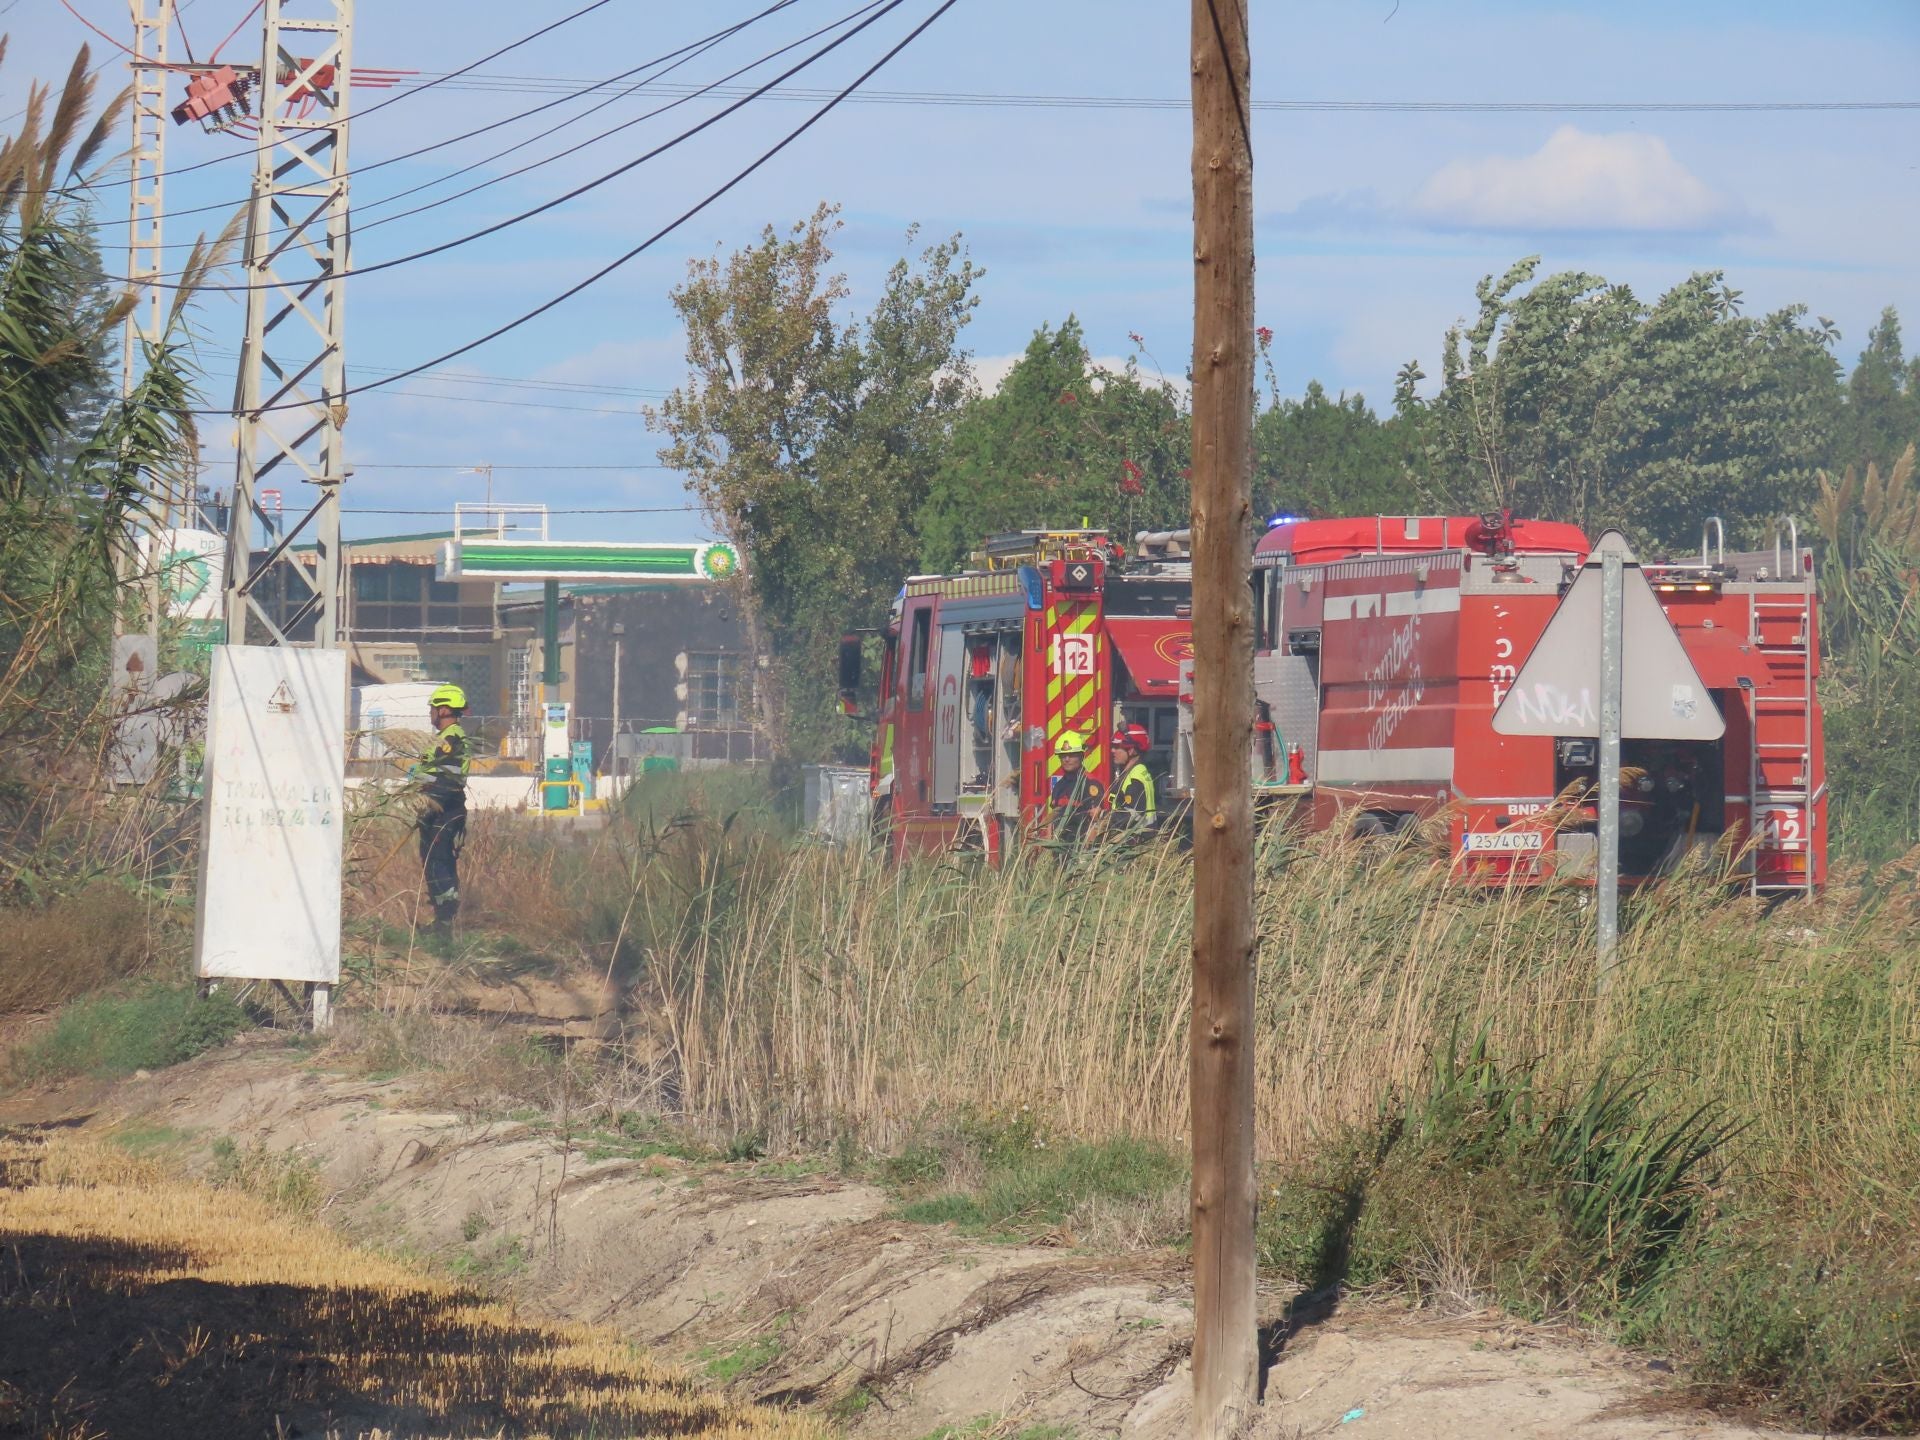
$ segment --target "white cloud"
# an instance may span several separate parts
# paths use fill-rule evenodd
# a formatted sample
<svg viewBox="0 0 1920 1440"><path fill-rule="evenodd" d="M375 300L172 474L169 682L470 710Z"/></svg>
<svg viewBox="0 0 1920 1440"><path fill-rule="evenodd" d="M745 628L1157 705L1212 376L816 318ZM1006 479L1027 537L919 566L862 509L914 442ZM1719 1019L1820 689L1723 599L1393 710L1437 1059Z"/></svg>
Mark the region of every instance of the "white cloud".
<svg viewBox="0 0 1920 1440"><path fill-rule="evenodd" d="M974 379L982 394L991 394L995 392L1023 357L1024 351L1001 355L972 357L969 363Z"/></svg>
<svg viewBox="0 0 1920 1440"><path fill-rule="evenodd" d="M1412 215L1431 223L1465 229L1693 232L1723 229L1745 220L1742 212L1687 169L1657 136L1627 133L1596 135L1568 126L1557 130L1538 151L1523 157L1498 156L1450 162L1429 179L1412 202Z"/></svg>

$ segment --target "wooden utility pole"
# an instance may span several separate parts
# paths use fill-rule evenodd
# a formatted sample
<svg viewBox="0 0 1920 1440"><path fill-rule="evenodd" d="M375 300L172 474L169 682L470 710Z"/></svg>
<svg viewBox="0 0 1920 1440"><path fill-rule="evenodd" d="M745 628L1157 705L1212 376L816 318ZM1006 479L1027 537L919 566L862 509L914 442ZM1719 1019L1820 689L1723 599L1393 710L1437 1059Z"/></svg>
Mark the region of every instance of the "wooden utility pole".
<svg viewBox="0 0 1920 1440"><path fill-rule="evenodd" d="M1192 0L1192 77L1195 298L1193 365L1192 568L1194 671L1194 985L1191 1045L1192 1216L1195 1300L1194 1431L1197 1440L1224 1440L1245 1430L1257 1400L1258 1363L1254 1252L1253 1075L1253 817L1249 767L1253 716L1251 449L1254 399L1254 248L1247 0Z"/></svg>

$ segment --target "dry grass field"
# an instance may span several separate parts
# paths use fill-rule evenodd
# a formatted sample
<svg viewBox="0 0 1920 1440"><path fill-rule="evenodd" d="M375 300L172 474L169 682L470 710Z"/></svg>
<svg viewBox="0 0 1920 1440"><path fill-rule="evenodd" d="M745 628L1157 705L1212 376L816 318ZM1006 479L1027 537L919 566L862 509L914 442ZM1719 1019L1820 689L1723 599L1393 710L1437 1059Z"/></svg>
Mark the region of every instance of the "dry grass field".
<svg viewBox="0 0 1920 1440"><path fill-rule="evenodd" d="M329 1231L240 1192L174 1179L149 1162L93 1140L55 1133L0 1141L0 1434L63 1440L172 1440L187 1436L327 1436L345 1440L426 1440L430 1437L592 1437L697 1436L725 1440L813 1440L823 1432L805 1419L730 1402L651 1360L612 1332L528 1321L507 1308L404 1264L355 1249Z"/></svg>

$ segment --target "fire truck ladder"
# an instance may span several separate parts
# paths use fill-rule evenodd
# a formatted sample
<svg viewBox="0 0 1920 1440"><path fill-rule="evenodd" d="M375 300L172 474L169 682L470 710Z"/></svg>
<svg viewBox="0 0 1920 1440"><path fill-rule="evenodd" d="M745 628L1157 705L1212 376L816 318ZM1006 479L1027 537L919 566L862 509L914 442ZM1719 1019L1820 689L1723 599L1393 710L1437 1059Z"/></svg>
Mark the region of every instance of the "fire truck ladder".
<svg viewBox="0 0 1920 1440"><path fill-rule="evenodd" d="M1812 830L1814 815L1813 759L1815 746L1813 636L1814 578L1799 549L1796 521L1786 519L1789 548L1783 551L1776 529L1773 580L1781 594L1764 596L1757 585L1749 594L1749 640L1766 660L1785 693L1753 691L1748 697L1752 742L1749 759L1749 821L1762 846L1805 857L1796 875L1765 874L1756 854L1751 883L1752 894L1812 893L1814 877ZM1767 818L1777 808L1794 810L1801 817L1798 835L1790 835Z"/></svg>

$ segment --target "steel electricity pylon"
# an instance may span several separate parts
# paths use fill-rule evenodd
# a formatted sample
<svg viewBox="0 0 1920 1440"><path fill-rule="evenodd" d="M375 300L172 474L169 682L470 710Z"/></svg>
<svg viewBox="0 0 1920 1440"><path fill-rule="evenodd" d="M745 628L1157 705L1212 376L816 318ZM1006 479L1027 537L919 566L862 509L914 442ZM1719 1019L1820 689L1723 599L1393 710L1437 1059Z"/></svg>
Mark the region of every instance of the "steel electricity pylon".
<svg viewBox="0 0 1920 1440"><path fill-rule="evenodd" d="M169 118L166 103L168 35L174 19L174 0L129 0L134 38L129 59L132 78L128 244L128 273L135 297L123 320L122 398L132 393L146 344L160 340L167 309L159 280L163 261L165 138ZM129 546L129 562L141 571L144 630L155 637L165 601L161 567L167 531L173 527L178 501L170 475L148 475L151 492L140 526L146 533L147 547Z"/></svg>
<svg viewBox="0 0 1920 1440"><path fill-rule="evenodd" d="M130 66L132 73L128 269L138 299L123 321L122 396L132 392L143 341L158 341L165 315L162 291L155 281L161 277L163 246L165 145L168 116L166 97L168 36L175 9L173 0L130 0L134 33Z"/></svg>
<svg viewBox="0 0 1920 1440"><path fill-rule="evenodd" d="M263 57L253 106L258 122L258 152L245 242L246 322L236 389L237 461L228 532L225 603L228 643L288 643L312 619L314 644L327 649L341 645L340 490L347 477L341 440L345 419L344 282L348 267L348 145L351 108L353 0L265 0ZM253 544L262 486L305 498L291 506L299 515L255 566ZM311 527L317 551L313 568L287 563L292 544ZM260 601L270 585L280 600L273 615Z"/></svg>

